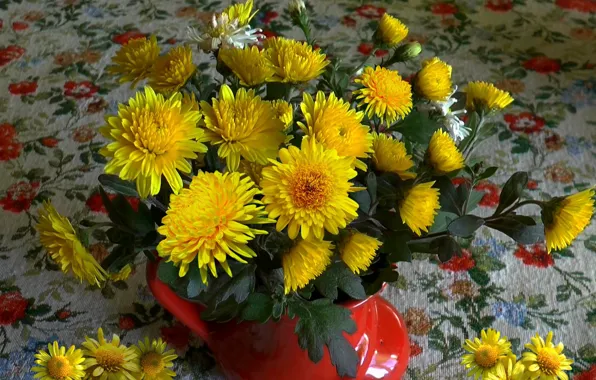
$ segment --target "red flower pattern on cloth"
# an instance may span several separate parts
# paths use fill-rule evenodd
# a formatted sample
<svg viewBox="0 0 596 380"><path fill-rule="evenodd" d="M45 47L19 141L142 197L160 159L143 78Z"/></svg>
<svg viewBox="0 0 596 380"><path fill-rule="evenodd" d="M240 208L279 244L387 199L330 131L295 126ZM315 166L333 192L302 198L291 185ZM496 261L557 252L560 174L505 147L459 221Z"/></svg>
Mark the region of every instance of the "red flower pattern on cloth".
<svg viewBox="0 0 596 380"><path fill-rule="evenodd" d="M596 364L593 364L587 371L581 372L574 376L573 379L576 380L595 380L596 378Z"/></svg>
<svg viewBox="0 0 596 380"><path fill-rule="evenodd" d="M472 269L475 265L475 260L472 258L472 254L467 250L463 248L461 256L454 255L449 261L440 264L439 267L444 270L456 272L465 271Z"/></svg>
<svg viewBox="0 0 596 380"><path fill-rule="evenodd" d="M545 56L540 56L529 59L522 64L524 68L537 72L541 74L547 74L556 73L560 71L561 67L560 62L557 60L549 58Z"/></svg>
<svg viewBox="0 0 596 380"><path fill-rule="evenodd" d="M445 3L442 2L434 4L431 7L431 11L433 14L440 15L450 15L458 13L458 8L455 4L451 3Z"/></svg>
<svg viewBox="0 0 596 380"><path fill-rule="evenodd" d="M386 11L386 8L373 6L375 5L366 4L359 7L355 10L358 15L364 18L371 19L380 19Z"/></svg>
<svg viewBox="0 0 596 380"><path fill-rule="evenodd" d="M17 141L16 138L17 132L13 125L6 123L2 123L0 126L0 161L7 161L19 157L22 148L22 144Z"/></svg>
<svg viewBox="0 0 596 380"><path fill-rule="evenodd" d="M88 208L92 211L102 213L108 213L105 207L100 193L94 193L87 199L86 204ZM140 202L139 198L131 197L125 197L135 211L138 211L139 202ZM111 200L118 196L115 194L108 194L108 198Z"/></svg>
<svg viewBox="0 0 596 380"><path fill-rule="evenodd" d="M592 13L596 12L596 1L592 0L557 0L556 5L564 9L573 10L585 13Z"/></svg>
<svg viewBox="0 0 596 380"><path fill-rule="evenodd" d="M146 34L142 33L139 31L129 31L124 33L116 35L112 37L112 41L119 44L123 45L127 43L131 40L137 39L141 38L146 37Z"/></svg>
<svg viewBox="0 0 596 380"><path fill-rule="evenodd" d="M24 318L26 314L27 309L29 305L29 301L22 296L20 292L16 291L13 291L0 295L0 325L10 325Z"/></svg>
<svg viewBox="0 0 596 380"><path fill-rule="evenodd" d="M524 264L541 268L546 268L554 265L554 260L552 255L548 254L546 249L543 244L536 244L529 246L524 246L520 245L515 252L514 256L521 259Z"/></svg>
<svg viewBox="0 0 596 380"><path fill-rule="evenodd" d="M122 316L119 318L119 322L118 324L120 329L123 330L131 330L135 328L136 324L134 320L134 319L129 316Z"/></svg>
<svg viewBox="0 0 596 380"><path fill-rule="evenodd" d="M160 330L161 336L164 341L173 347L179 350L184 350L189 345L190 337L191 332L189 328L177 322L176 324L170 327L162 327Z"/></svg>
<svg viewBox="0 0 596 380"><path fill-rule="evenodd" d="M506 12L510 11L513 7L513 1L511 0L487 0L485 7L490 10L496 12Z"/></svg>
<svg viewBox="0 0 596 380"><path fill-rule="evenodd" d="M423 353L423 348L415 342L411 342L413 343L410 343L410 358L412 358L418 356Z"/></svg>
<svg viewBox="0 0 596 380"><path fill-rule="evenodd" d="M40 182L30 182L20 181L20 182L13 184L7 189L4 197L0 199L0 204L4 210L16 213L18 213L29 210L33 201L37 195L40 186Z"/></svg>
<svg viewBox="0 0 596 380"><path fill-rule="evenodd" d="M527 134L531 134L539 132L544 128L545 124L545 120L541 117L535 115L529 112L524 112L517 114L505 114L504 117L505 122L509 123L509 128L513 131L518 132L522 132Z"/></svg>
<svg viewBox="0 0 596 380"><path fill-rule="evenodd" d="M98 92L99 88L89 81L76 82L72 81L67 81L64 85L64 95L66 96L73 97L77 99L81 99L90 98Z"/></svg>
<svg viewBox="0 0 596 380"><path fill-rule="evenodd" d="M26 95L35 93L38 87L37 81L24 81L22 82L12 83L8 85L9 92L13 95Z"/></svg>
<svg viewBox="0 0 596 380"><path fill-rule="evenodd" d="M12 23L12 29L15 31L23 31L29 28L29 24L25 22L16 21Z"/></svg>
<svg viewBox="0 0 596 380"><path fill-rule="evenodd" d="M40 140L40 141L43 146L51 148L55 147L58 145L59 141L58 139L51 137L45 137Z"/></svg>
<svg viewBox="0 0 596 380"><path fill-rule="evenodd" d="M272 21L279 16L278 12L272 11L267 11L263 16L262 21L264 24L268 24Z"/></svg>
<svg viewBox="0 0 596 380"><path fill-rule="evenodd" d="M361 54L366 55L370 55L374 47L373 43L367 42L366 43L362 43L358 46L358 50ZM382 57L387 55L388 51L383 49L379 49L373 54L377 57Z"/></svg>
<svg viewBox="0 0 596 380"><path fill-rule="evenodd" d="M15 45L12 45L0 50L0 67L7 65L9 63L18 59L24 55L26 51L25 49L19 46Z"/></svg>
<svg viewBox="0 0 596 380"><path fill-rule="evenodd" d="M495 207L498 205L500 197L500 190L498 186L493 183L489 181L481 181L475 186L475 190L484 192L485 194L480 201L478 205L485 207Z"/></svg>

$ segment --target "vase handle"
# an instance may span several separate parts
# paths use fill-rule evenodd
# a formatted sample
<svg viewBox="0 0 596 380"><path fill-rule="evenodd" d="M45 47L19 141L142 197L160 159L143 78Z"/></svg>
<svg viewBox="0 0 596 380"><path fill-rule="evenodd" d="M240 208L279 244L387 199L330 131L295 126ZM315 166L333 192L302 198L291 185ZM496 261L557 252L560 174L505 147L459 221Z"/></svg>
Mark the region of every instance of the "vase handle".
<svg viewBox="0 0 596 380"><path fill-rule="evenodd" d="M179 296L166 284L158 279L157 272L159 259L154 261L148 261L146 268L146 277L148 285L152 293L157 300L159 304L172 314L177 319L197 334L209 345L210 332L209 323L200 319L200 314L205 308L204 306L184 299Z"/></svg>

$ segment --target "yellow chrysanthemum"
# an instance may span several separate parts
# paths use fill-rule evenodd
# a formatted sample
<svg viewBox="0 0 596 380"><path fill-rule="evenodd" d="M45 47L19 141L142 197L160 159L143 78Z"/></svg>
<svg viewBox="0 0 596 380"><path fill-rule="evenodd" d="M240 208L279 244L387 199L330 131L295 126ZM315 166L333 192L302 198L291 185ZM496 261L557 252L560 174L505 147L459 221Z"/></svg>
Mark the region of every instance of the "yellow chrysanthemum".
<svg viewBox="0 0 596 380"><path fill-rule="evenodd" d="M434 219L437 214L440 207L439 200L439 190L432 187L435 181L415 185L405 193L404 199L400 201L399 208L399 212L402 220L413 232L419 236L424 232L428 232L428 227L432 226Z"/></svg>
<svg viewBox="0 0 596 380"><path fill-rule="evenodd" d="M284 286L286 294L304 287L311 281L323 273L326 268L331 262L334 247L331 242L309 238L304 240L302 239L297 240L294 244L282 257L282 265L284 272Z"/></svg>
<svg viewBox="0 0 596 380"><path fill-rule="evenodd" d="M573 240L583 231L590 222L594 211L594 197L595 193L594 189L589 189L564 198L556 198L548 203L542 212L542 219L545 226L545 236L547 249L549 253L554 249L557 250L562 249L570 245Z"/></svg>
<svg viewBox="0 0 596 380"><path fill-rule="evenodd" d="M383 244L380 241L363 233L355 231L350 233L342 241L339 248L341 259L350 269L353 273L358 274L362 271L366 271L375 257L377 249Z"/></svg>
<svg viewBox="0 0 596 380"><path fill-rule="evenodd" d="M189 109L193 111L200 111L199 103L196 98L194 93L186 93L186 91L183 95L182 100L181 99L182 106L188 106Z"/></svg>
<svg viewBox="0 0 596 380"><path fill-rule="evenodd" d="M43 208L39 210L39 221L36 228L40 235L40 242L48 252L52 259L58 263L61 267L62 272L67 273L71 270L78 279L84 280L93 285L101 286L107 275L105 271L85 247L83 246L69 220L57 212L51 203L44 201Z"/></svg>
<svg viewBox="0 0 596 380"><path fill-rule="evenodd" d="M102 328L98 328L98 339L87 337L83 345L83 351L86 358L84 365L86 367L87 379L94 380L136 380L139 373L140 369L137 363L138 356L134 348L120 344L120 337L114 333L111 341L106 341Z"/></svg>
<svg viewBox="0 0 596 380"><path fill-rule="evenodd" d="M376 32L375 37L380 41L390 47L394 47L406 37L408 33L408 28L398 19L392 16L387 13L384 13L379 22L378 28Z"/></svg>
<svg viewBox="0 0 596 380"><path fill-rule="evenodd" d="M283 148L278 152L281 163L272 161L274 165L264 168L262 174L261 186L264 194L263 200L270 218L278 218L276 228L281 232L288 225L288 234L291 239L295 239L300 231L303 239L313 236L322 240L325 229L333 234L339 234L339 228L343 228L357 216L358 203L348 197L348 193L355 190L349 180L355 177L357 173L353 168L353 157L338 157L336 150L327 150L313 139L304 136L300 149L294 146Z"/></svg>
<svg viewBox="0 0 596 380"><path fill-rule="evenodd" d="M512 356L511 349L511 344L506 337L501 338L501 333L493 329L481 330L481 338L476 337L473 341L466 339L463 348L470 353L463 356L462 363L466 368L470 369L468 376L471 377L485 379L491 374L496 375L497 371L504 369L503 361Z"/></svg>
<svg viewBox="0 0 596 380"><path fill-rule="evenodd" d="M130 264L126 264L118 273L111 273L109 276L110 280L115 282L120 281L126 281L132 272L132 267Z"/></svg>
<svg viewBox="0 0 596 380"><path fill-rule="evenodd" d="M474 82L469 82L465 91L466 93L466 108L473 111L477 106L481 105L485 107L489 110L499 110L504 108L514 101L508 92L499 89L492 84L480 81L476 81Z"/></svg>
<svg viewBox="0 0 596 380"><path fill-rule="evenodd" d="M134 39L123 45L112 59L113 66L108 67L108 72L115 74L120 76L119 83L132 82L131 87L133 87L141 80L147 78L152 67L159 55L160 49L157 43L156 37L154 35L148 40L145 38Z"/></svg>
<svg viewBox="0 0 596 380"><path fill-rule="evenodd" d="M174 350L166 350L168 345L160 338L156 340L149 341L146 337L144 341L139 341L137 346L133 347L137 354L138 365L140 369L140 373L139 380L170 380L177 375L175 372L170 369L173 367L173 362L178 356L176 355Z"/></svg>
<svg viewBox="0 0 596 380"><path fill-rule="evenodd" d="M198 257L198 264L203 282L207 282L207 269L217 278L216 259L229 276L233 276L227 260L227 256L245 264L243 257L249 258L257 256L255 252L246 245L258 234L265 234L265 231L249 227L248 225L275 222L267 218L264 209L254 197L260 193L251 179L238 173L210 173L200 172L193 179L188 189L183 189L178 196L172 196L167 214L162 220L163 224L156 230L165 237L158 245L157 250L160 256L166 258L179 267L179 276L183 277L188 271L190 263Z"/></svg>
<svg viewBox="0 0 596 380"><path fill-rule="evenodd" d="M160 94L156 94L150 87L146 87L144 92L138 92L135 97L130 99L127 105L119 105L118 116L106 116L107 125L100 128L101 135L113 141L99 151L110 160L104 169L107 174L117 174L121 179L135 181L139 193L142 198L159 193L161 186L161 176L164 175L174 193L178 193L183 184L178 170L185 173L191 173L191 166L187 159L197 158L197 153L207 152L207 147L200 142L205 141L203 130L196 126L201 116L200 112L191 110L191 105L181 105L182 94L177 93L166 99Z"/></svg>
<svg viewBox="0 0 596 380"><path fill-rule="evenodd" d="M249 0L244 3L240 3L234 4L226 8L222 13L226 14L230 20L238 19L238 27L242 27L248 24L254 16L259 10L252 12L253 4L253 0Z"/></svg>
<svg viewBox="0 0 596 380"><path fill-rule="evenodd" d="M330 63L326 59L326 55L317 50L313 50L313 48L305 42L301 42L278 37L265 40L263 44L267 54L274 67L276 74L272 80L282 82L297 83L310 81L322 74L325 68Z"/></svg>
<svg viewBox="0 0 596 380"><path fill-rule="evenodd" d="M307 125L298 121L299 126L307 135L311 136L328 149L335 149L339 156L355 157L354 165L361 170L367 170L366 164L357 158L367 158L372 149L372 136L369 132L369 127L361 124L364 114L351 109L350 104L338 98L332 92L327 99L323 92L319 91L316 95L316 102L309 93L303 93L303 101L300 106Z"/></svg>
<svg viewBox="0 0 596 380"><path fill-rule="evenodd" d="M552 331L547 334L546 341L538 334L530 340L532 342L524 346L532 352L524 352L522 355L522 362L526 367L526 375L528 379L568 380L568 375L564 372L572 369L571 365L574 361L569 359L562 353L564 349L563 342L555 346L552 341L553 337Z"/></svg>
<svg viewBox="0 0 596 380"><path fill-rule="evenodd" d="M432 101L445 101L453 92L451 77L452 71L452 67L436 57L423 61L422 68L418 73L416 77L415 84L417 92L425 98Z"/></svg>
<svg viewBox="0 0 596 380"><path fill-rule="evenodd" d="M82 363L84 362L83 353L81 349L76 349L74 345L67 350L66 347L60 346L56 341L48 345L48 351L40 350L35 356L37 365L30 368L35 373L34 378L42 380L81 380L85 375L85 368Z"/></svg>
<svg viewBox="0 0 596 380"><path fill-rule="evenodd" d="M500 366L497 366L494 372L488 374L485 380L525 380L525 366L514 357L513 355L502 360L504 365Z"/></svg>
<svg viewBox="0 0 596 380"><path fill-rule="evenodd" d="M271 102L276 114L277 118L281 120L284 124L286 130L292 125L293 119L293 108L291 104L284 100L278 99L280 100L275 100Z"/></svg>
<svg viewBox="0 0 596 380"><path fill-rule="evenodd" d="M390 124L410 113L413 105L411 88L410 84L402 79L396 71L377 66L374 70L372 67L366 67L361 75L354 81L360 84L364 87L353 92L360 101L360 105L366 104L366 112L370 118L376 115L383 121Z"/></svg>
<svg viewBox="0 0 596 380"><path fill-rule="evenodd" d="M251 162L267 164L269 159L275 158L280 145L285 141L284 125L278 118L270 102L264 101L251 90L239 89L235 95L227 85L221 85L219 93L219 99L212 99L212 105L202 100L201 105L204 116L205 125L207 129L206 136L213 145L219 145L218 153L219 157L226 159L227 168L231 171L237 171L241 156Z"/></svg>
<svg viewBox="0 0 596 380"><path fill-rule="evenodd" d="M262 178L262 169L267 166L245 160L241 160L239 165L238 172L248 175L253 182L254 182L258 187Z"/></svg>
<svg viewBox="0 0 596 380"><path fill-rule="evenodd" d="M267 57L265 51L261 51L255 46L248 46L242 49L232 48L220 49L218 57L239 79L242 85L252 87L270 81L275 73L274 67Z"/></svg>
<svg viewBox="0 0 596 380"><path fill-rule="evenodd" d="M374 165L377 170L384 172L391 172L399 175L401 179L405 180L417 177L415 173L408 172L414 165L411 155L407 154L406 148L404 143L395 139L391 136L372 132L373 142L373 154L372 156Z"/></svg>
<svg viewBox="0 0 596 380"><path fill-rule="evenodd" d="M158 57L149 75L149 86L159 93L170 94L178 91L196 71L196 67L192 61L192 51L189 45L173 47L168 53L163 56Z"/></svg>
<svg viewBox="0 0 596 380"><path fill-rule="evenodd" d="M458 149L453 140L448 133L442 130L435 131L430 140L427 152L427 158L429 163L437 174L446 174L460 169L464 167L464 157Z"/></svg>

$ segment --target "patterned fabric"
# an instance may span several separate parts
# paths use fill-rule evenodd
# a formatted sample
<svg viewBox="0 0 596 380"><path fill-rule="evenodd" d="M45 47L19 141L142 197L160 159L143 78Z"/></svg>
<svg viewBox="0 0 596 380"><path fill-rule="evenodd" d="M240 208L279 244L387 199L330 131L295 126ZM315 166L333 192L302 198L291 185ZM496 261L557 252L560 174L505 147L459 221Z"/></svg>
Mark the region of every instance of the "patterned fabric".
<svg viewBox="0 0 596 380"><path fill-rule="evenodd" d="M217 0L122 1L70 0L42 0L34 2L0 1L0 84L5 91L0 95L0 204L1 210L0 281L0 379L29 379L34 351L55 338L68 345L78 343L99 326L122 335L128 344L144 335L161 336L186 357L175 366L182 379L218 378L217 370L205 347L157 305L145 286L142 264L130 279L100 289L85 286L59 272L40 247L34 227L41 202L51 198L60 212L76 219L103 219L105 211L98 194L96 178L105 160L97 153L103 142L96 132L106 114L115 113L118 102L125 102L134 91L107 74L105 68L120 45L133 38L154 32L164 50L184 40L186 25L210 18L210 12L226 6ZM498 202L499 186L516 170L529 170L531 178L527 191L542 198L572 193L596 182L595 160L596 154L596 1L586 0L464 0L456 2L425 0L363 4L353 0L312 2L315 37L328 53L356 63L372 49L371 38L377 20L387 10L410 26L409 39L423 43L425 57L437 55L453 66L454 82L462 84L469 80L487 80L512 93L517 101L495 120L497 132L476 154L490 164L502 167L495 179L480 184L476 189L485 192L479 212L491 213ZM439 266L436 260L420 256L414 263L400 265L400 281L384 293L405 316L411 339L411 363L407 377L411 379L464 378L464 370L459 364L463 340L492 325L511 338L517 353L533 333L554 330L556 339L565 342L567 355L575 360L576 379L596 379L596 229L590 226L571 249L549 256L542 245L519 247L503 236L482 231L461 256ZM266 35L300 36L281 11L286 4L260 3L261 12L255 19ZM105 237L96 232L92 252L99 257L106 254ZM416 67L410 63L397 69L407 77ZM380 49L377 60L388 54Z"/></svg>

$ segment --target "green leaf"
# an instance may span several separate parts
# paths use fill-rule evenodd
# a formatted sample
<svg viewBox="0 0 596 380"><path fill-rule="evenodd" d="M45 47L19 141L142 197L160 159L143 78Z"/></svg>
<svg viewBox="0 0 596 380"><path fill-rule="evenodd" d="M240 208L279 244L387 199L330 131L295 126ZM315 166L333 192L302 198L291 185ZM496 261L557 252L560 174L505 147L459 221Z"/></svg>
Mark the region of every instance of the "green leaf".
<svg viewBox="0 0 596 380"><path fill-rule="evenodd" d="M289 83L270 82L266 86L267 89L266 100L283 99L288 92L288 89L290 85Z"/></svg>
<svg viewBox="0 0 596 380"><path fill-rule="evenodd" d="M447 236L441 238L434 241L431 245L432 246L437 248L437 254L441 262L447 262L455 255L460 256L462 251L461 248L457 242L451 236Z"/></svg>
<svg viewBox="0 0 596 380"><path fill-rule="evenodd" d="M534 244L545 241L544 229L544 225L541 224L529 225L524 224L518 216L505 216L486 223L486 226L502 232L510 237L520 244Z"/></svg>
<svg viewBox="0 0 596 380"><path fill-rule="evenodd" d="M367 190L370 196L371 200L373 204L377 201L377 183L376 176L374 172L369 172L366 180Z"/></svg>
<svg viewBox="0 0 596 380"><path fill-rule="evenodd" d="M449 212L458 215L462 215L461 205L464 203L459 201L458 195L455 187L449 178L445 176L437 178L434 186L438 188L440 196L439 200L441 208L441 211Z"/></svg>
<svg viewBox="0 0 596 380"><path fill-rule="evenodd" d="M516 202L522 194L527 185L528 179L528 172L516 172L511 176L505 184L501 192L500 197L499 204L496 209L494 215L497 215Z"/></svg>
<svg viewBox="0 0 596 380"><path fill-rule="evenodd" d="M407 231L401 232L390 232L384 236L383 244L380 249L381 252L388 253L388 258L389 262L393 263L400 262L411 262L412 256L408 243L411 239L411 233Z"/></svg>
<svg viewBox="0 0 596 380"><path fill-rule="evenodd" d="M171 262L166 262L165 260L159 261L157 273L159 280L167 284L172 284L179 279L178 272L179 274L179 269Z"/></svg>
<svg viewBox="0 0 596 380"><path fill-rule="evenodd" d="M479 285L481 286L485 286L489 284L490 280L488 273L476 267L475 267L468 270L468 274L470 275L471 279Z"/></svg>
<svg viewBox="0 0 596 380"><path fill-rule="evenodd" d="M190 265L190 267L186 277L188 277L188 284L186 289L188 298L195 298L199 296L207 289L207 285L203 281L199 270L197 265Z"/></svg>
<svg viewBox="0 0 596 380"><path fill-rule="evenodd" d="M240 314L241 320L256 321L260 323L265 323L272 316L274 302L269 295L261 293L251 293L248 297Z"/></svg>
<svg viewBox="0 0 596 380"><path fill-rule="evenodd" d="M135 258L138 253L132 246L128 245L118 245L113 248L111 253L103 260L101 264L108 272L115 273L122 269L125 265L133 262Z"/></svg>
<svg viewBox="0 0 596 380"><path fill-rule="evenodd" d="M240 306L233 298L229 298L224 301L220 303L216 304L209 304L205 310L200 315L201 319L208 321L227 322L231 320L237 316L240 310Z"/></svg>
<svg viewBox="0 0 596 380"><path fill-rule="evenodd" d="M151 213L147 207L143 202L139 202L138 210L136 213L126 198L119 193L112 201L102 187L100 187L100 192L104 206L105 206L110 220L119 227L127 232L132 232L138 235L143 236L155 230L155 225Z"/></svg>
<svg viewBox="0 0 596 380"><path fill-rule="evenodd" d="M350 334L356 332L356 325L352 319L350 310L334 304L328 299L320 299L313 301L306 301L293 297L288 304L290 315L296 315L299 319L295 329L300 347L308 350L309 357L313 362L317 363L322 359L325 345L329 348L330 356L339 376L355 377L358 364L358 357L354 349L343 336L343 332Z"/></svg>
<svg viewBox="0 0 596 380"><path fill-rule="evenodd" d="M404 120L394 127L394 130L403 135L405 139L425 146L428 144L432 135L440 126L437 120L431 119L427 113L423 112L411 112Z"/></svg>
<svg viewBox="0 0 596 380"><path fill-rule="evenodd" d="M592 235L591 237L584 241L584 247L594 252L596 252L596 235Z"/></svg>
<svg viewBox="0 0 596 380"><path fill-rule="evenodd" d="M467 205L467 212L470 212L474 210L482 199L484 197L485 193L480 191L472 190L469 195L469 197Z"/></svg>
<svg viewBox="0 0 596 380"><path fill-rule="evenodd" d="M368 214L370 210L371 206L371 197L368 191L358 191L350 193L350 198L351 198L357 202L359 206L359 208L363 213Z"/></svg>
<svg viewBox="0 0 596 380"><path fill-rule="evenodd" d="M398 280L399 276L398 272L397 272L390 267L386 267L371 275L362 278L368 280L368 277L374 278L370 281L367 281L364 285L367 295L371 295L377 293L382 287L384 283L392 283Z"/></svg>
<svg viewBox="0 0 596 380"><path fill-rule="evenodd" d="M435 218L434 222L432 226L429 231L429 233L442 232L446 230L449 223L459 216L451 212L439 211Z"/></svg>
<svg viewBox="0 0 596 380"><path fill-rule="evenodd" d="M254 289L256 279L255 276L256 265L252 264L241 264L229 263L234 277L230 277L224 273L220 274L217 278L210 280L209 287L205 293L207 296L206 303L216 305L227 300L228 298L232 298L239 304L245 301L249 295Z"/></svg>
<svg viewBox="0 0 596 380"><path fill-rule="evenodd" d="M314 284L318 291L325 297L334 300L338 298L338 288L354 299L362 299L366 298L366 293L361 283L361 278L350 270L345 263L340 261L334 263L325 270L319 277L314 280Z"/></svg>
<svg viewBox="0 0 596 380"><path fill-rule="evenodd" d="M490 178L491 177L495 174L498 169L498 167L489 167L476 177L477 182L478 181Z"/></svg>
<svg viewBox="0 0 596 380"><path fill-rule="evenodd" d="M452 221L448 226L448 231L452 234L456 236L465 237L471 236L474 232L484 224L484 219L480 217L473 215L464 215Z"/></svg>
<svg viewBox="0 0 596 380"><path fill-rule="evenodd" d="M138 193L137 193L135 184L131 182L122 180L118 176L109 174L101 174L98 178L99 182L105 187L110 189L117 193L126 196L140 197Z"/></svg>

